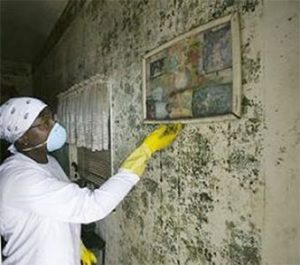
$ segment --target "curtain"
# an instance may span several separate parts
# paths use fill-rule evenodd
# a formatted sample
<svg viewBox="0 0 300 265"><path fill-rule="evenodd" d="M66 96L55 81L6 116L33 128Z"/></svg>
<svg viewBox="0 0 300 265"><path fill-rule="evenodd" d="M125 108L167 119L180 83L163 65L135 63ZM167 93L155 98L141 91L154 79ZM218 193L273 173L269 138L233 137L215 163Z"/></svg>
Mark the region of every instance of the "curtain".
<svg viewBox="0 0 300 265"><path fill-rule="evenodd" d="M95 76L78 84L73 85L70 89L58 95L58 111L57 115L60 122L66 127L68 134L68 143L76 145L78 147L84 147L94 151L109 150L109 95L107 82L103 81L99 76Z"/></svg>

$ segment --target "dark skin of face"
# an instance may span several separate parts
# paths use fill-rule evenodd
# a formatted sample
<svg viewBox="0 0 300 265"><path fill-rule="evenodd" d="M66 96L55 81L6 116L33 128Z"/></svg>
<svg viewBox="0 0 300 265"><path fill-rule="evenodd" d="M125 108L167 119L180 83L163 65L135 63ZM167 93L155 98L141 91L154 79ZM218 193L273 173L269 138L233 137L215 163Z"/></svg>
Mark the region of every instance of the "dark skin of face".
<svg viewBox="0 0 300 265"><path fill-rule="evenodd" d="M55 123L51 110L47 107L42 110L29 129L25 132L23 136L19 138L15 145L18 151L29 157L39 163L48 163L47 152L46 145L42 145L41 147L27 151L21 151L27 148L33 147L46 141L51 130Z"/></svg>

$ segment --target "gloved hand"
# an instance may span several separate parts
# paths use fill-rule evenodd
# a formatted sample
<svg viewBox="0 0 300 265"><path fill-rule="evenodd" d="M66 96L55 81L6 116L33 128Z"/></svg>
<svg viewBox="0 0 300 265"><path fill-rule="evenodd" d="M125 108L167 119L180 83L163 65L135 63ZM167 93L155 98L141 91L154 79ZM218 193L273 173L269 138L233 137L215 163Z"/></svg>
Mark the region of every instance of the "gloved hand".
<svg viewBox="0 0 300 265"><path fill-rule="evenodd" d="M178 134L182 129L182 124L175 124L173 125L161 125L151 133L144 139L143 144L147 146L151 153L152 154L155 152L163 149L170 145L176 138Z"/></svg>
<svg viewBox="0 0 300 265"><path fill-rule="evenodd" d="M146 167L148 161L152 155L154 153L165 148L171 144L176 138L179 133L182 129L182 124L176 124L174 125L161 125L146 137L141 145L131 153L131 155L121 164L121 169L125 169L135 173L139 176L142 175Z"/></svg>
<svg viewBox="0 0 300 265"><path fill-rule="evenodd" d="M97 263L97 259L95 255L91 251L86 248L82 242L81 240L80 244L81 260L83 265L90 265L95 264Z"/></svg>

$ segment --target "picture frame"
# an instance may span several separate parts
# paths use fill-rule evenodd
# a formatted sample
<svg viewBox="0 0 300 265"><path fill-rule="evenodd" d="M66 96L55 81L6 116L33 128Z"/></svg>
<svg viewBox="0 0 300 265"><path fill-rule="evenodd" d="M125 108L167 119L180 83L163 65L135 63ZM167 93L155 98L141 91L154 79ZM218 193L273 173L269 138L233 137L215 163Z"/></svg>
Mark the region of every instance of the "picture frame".
<svg viewBox="0 0 300 265"><path fill-rule="evenodd" d="M218 19L196 28L178 37L145 54L143 58L143 112L144 123L173 123L208 122L239 118L241 115L241 54L240 41L239 18L238 14L234 13L225 17Z"/></svg>

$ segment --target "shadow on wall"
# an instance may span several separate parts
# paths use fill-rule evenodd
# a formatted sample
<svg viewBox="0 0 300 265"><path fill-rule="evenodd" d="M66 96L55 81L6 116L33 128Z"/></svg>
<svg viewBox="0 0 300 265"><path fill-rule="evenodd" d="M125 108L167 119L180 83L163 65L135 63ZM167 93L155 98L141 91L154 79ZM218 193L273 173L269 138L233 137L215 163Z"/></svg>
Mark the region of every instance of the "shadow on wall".
<svg viewBox="0 0 300 265"><path fill-rule="evenodd" d="M10 98L19 96L19 92L17 90L14 85L6 81L1 80L0 95L0 106ZM4 159L6 159L10 154L7 150L10 144L3 140L0 140L0 163L2 163Z"/></svg>
<svg viewBox="0 0 300 265"><path fill-rule="evenodd" d="M0 105L6 101L10 98L19 96L19 93L16 88L13 84L7 81L1 80L0 98Z"/></svg>

